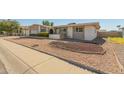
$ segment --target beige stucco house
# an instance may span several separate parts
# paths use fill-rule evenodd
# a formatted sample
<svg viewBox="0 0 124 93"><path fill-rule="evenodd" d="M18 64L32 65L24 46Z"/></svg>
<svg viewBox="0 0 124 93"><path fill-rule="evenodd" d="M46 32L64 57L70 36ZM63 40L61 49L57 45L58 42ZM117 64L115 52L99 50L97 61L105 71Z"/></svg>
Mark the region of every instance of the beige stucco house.
<svg viewBox="0 0 124 93"><path fill-rule="evenodd" d="M55 39L67 38L81 40L92 40L96 38L97 36L97 31L99 31L100 27L99 23L98 22L95 22L91 23L87 23L73 24L64 25L58 26L54 26L53 28L53 32L51 31L49 35L50 38Z"/></svg>
<svg viewBox="0 0 124 93"><path fill-rule="evenodd" d="M49 31L51 27L51 26L40 25L38 24L34 24L30 26L29 25L30 31L30 35L39 34L37 33L44 32L49 32Z"/></svg>
<svg viewBox="0 0 124 93"><path fill-rule="evenodd" d="M28 36L32 35L36 35L41 32L49 32L49 31L51 27L51 26L40 25L38 24L34 24L30 26L21 26L21 35Z"/></svg>
<svg viewBox="0 0 124 93"><path fill-rule="evenodd" d="M48 32L49 34L49 38L54 39L62 39L67 38L81 40L92 40L96 38L97 36L97 31L99 31L100 27L99 22L94 22L90 23L86 23L74 24L75 23L65 25L53 26L47 26L36 24L34 24L28 27L29 28L24 31L26 34L26 36L31 35L37 34L41 32ZM28 32L25 32L26 31Z"/></svg>

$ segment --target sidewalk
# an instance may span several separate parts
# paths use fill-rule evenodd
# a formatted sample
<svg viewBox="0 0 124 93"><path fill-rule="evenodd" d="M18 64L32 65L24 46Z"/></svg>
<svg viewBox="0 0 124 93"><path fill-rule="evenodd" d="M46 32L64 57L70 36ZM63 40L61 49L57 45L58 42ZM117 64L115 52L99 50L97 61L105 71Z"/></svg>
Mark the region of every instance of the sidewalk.
<svg viewBox="0 0 124 93"><path fill-rule="evenodd" d="M11 56L14 56L18 62L14 61L15 63L12 64L16 66L14 66L17 70L20 69L18 73L49 73L47 74L53 73L57 73L59 74L64 73L62 74L71 73L78 73L76 74L81 73L89 74L93 72L88 71L73 65L66 62L55 57L39 52L25 47L20 45L18 45L14 43L1 39L0 42L0 43L3 47L1 48L4 48L4 54L5 52L5 51L11 53ZM6 70L7 68L7 70L9 74L9 70L7 67ZM11 70L10 73L12 73ZM10 60L12 60L11 58ZM6 67L6 65L4 66Z"/></svg>

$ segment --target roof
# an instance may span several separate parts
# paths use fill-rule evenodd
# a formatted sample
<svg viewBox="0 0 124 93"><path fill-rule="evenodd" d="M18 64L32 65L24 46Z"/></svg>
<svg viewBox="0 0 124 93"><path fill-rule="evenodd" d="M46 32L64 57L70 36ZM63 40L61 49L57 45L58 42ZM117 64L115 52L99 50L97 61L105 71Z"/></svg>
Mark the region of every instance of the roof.
<svg viewBox="0 0 124 93"><path fill-rule="evenodd" d="M39 24L34 24L29 27L34 26L39 26L46 27L50 27L52 26L48 26Z"/></svg>
<svg viewBox="0 0 124 93"><path fill-rule="evenodd" d="M62 27L75 26L84 26L93 25L97 27L98 28L100 28L99 22L93 22L89 23L85 23L73 24L64 25L54 26L55 27Z"/></svg>
<svg viewBox="0 0 124 93"><path fill-rule="evenodd" d="M30 26L20 26L23 28L28 28Z"/></svg>
<svg viewBox="0 0 124 93"><path fill-rule="evenodd" d="M29 29L29 26L21 26L22 29Z"/></svg>
<svg viewBox="0 0 124 93"><path fill-rule="evenodd" d="M91 26L89 25L93 26L91 25L98 27L96 28L100 28L99 22L92 22L90 23L85 23L73 24L62 25L56 26L49 26L37 24L30 25L29 27L35 26L48 27L46 28L57 27L68 27L72 26L70 27L75 26Z"/></svg>

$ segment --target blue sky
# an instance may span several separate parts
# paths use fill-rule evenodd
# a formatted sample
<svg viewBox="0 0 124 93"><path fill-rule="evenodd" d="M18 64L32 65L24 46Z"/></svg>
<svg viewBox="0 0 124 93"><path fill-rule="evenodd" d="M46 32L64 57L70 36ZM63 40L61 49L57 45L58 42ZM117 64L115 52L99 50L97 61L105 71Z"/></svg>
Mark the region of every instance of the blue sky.
<svg viewBox="0 0 124 93"><path fill-rule="evenodd" d="M118 28L115 26L119 25L124 26L124 19L48 19L49 21L54 22L54 25L62 25L74 22L77 23L93 22L99 22L101 27L101 29L111 30L115 30ZM21 23L21 25L25 25L38 24L42 24L42 20L44 19L15 19Z"/></svg>

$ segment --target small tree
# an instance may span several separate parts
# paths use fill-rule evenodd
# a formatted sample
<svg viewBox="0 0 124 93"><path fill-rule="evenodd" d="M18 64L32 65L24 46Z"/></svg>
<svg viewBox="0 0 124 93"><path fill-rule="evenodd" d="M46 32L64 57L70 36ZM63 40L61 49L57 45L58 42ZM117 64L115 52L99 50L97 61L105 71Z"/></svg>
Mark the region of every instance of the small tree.
<svg viewBox="0 0 124 93"><path fill-rule="evenodd" d="M53 24L55 23L51 22L51 26L55 25Z"/></svg>
<svg viewBox="0 0 124 93"><path fill-rule="evenodd" d="M20 24L15 20L4 20L0 22L0 31L2 31L3 33L3 31L9 34L12 34L13 32L17 32L19 27L20 27Z"/></svg>

